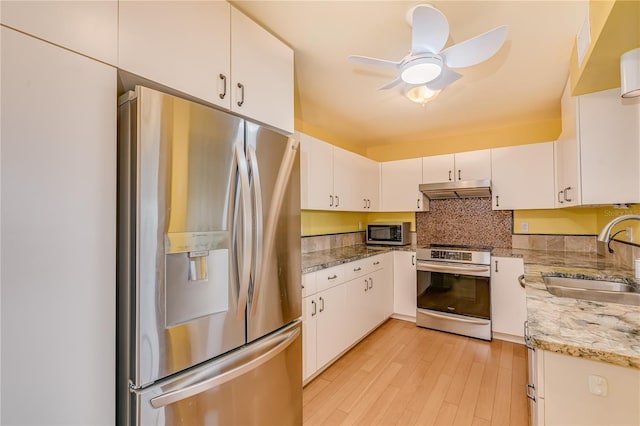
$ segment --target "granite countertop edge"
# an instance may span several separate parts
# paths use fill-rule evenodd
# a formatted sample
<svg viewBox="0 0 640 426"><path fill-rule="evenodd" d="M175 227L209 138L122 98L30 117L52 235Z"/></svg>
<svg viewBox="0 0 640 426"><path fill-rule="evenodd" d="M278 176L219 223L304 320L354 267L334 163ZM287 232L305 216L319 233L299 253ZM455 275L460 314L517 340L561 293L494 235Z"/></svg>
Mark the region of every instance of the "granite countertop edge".
<svg viewBox="0 0 640 426"><path fill-rule="evenodd" d="M373 256L394 251L415 251L417 247L415 245L395 246L371 246L361 244L357 245L341 247L313 252L302 253L302 273L305 274L321 270Z"/></svg>

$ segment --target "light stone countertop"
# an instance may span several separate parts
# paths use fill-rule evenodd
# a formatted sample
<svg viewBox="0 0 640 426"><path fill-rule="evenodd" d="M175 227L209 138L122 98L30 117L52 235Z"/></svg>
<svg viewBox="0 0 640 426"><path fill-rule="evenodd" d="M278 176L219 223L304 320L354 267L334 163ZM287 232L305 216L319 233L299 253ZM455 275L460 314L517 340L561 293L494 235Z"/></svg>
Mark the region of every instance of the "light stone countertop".
<svg viewBox="0 0 640 426"><path fill-rule="evenodd" d="M625 367L640 369L640 307L621 304L590 301L552 295L547 291L543 281L543 276L548 275L598 279L626 282L638 286L632 270L616 267L595 254L525 250L499 250L494 250L494 256L510 256L523 257L525 269L526 295L528 331L533 346L548 351L605 362Z"/></svg>
<svg viewBox="0 0 640 426"><path fill-rule="evenodd" d="M640 307L613 303L597 302L555 296L547 292L542 277L546 275L595 278L622 281L639 285L633 277L633 270L616 267L597 254L496 248L491 252L494 257L523 257L525 272L528 331L533 346L541 349L568 355L601 361L625 367L640 369ZM415 246L392 247L357 245L302 254L303 274L394 250L415 251Z"/></svg>
<svg viewBox="0 0 640 426"><path fill-rule="evenodd" d="M360 244L361 245L348 246L337 248L306 253L302 254L302 272L303 274L358 260L364 258L377 255L383 253L394 251L415 251L417 247L412 245L398 246L375 246Z"/></svg>

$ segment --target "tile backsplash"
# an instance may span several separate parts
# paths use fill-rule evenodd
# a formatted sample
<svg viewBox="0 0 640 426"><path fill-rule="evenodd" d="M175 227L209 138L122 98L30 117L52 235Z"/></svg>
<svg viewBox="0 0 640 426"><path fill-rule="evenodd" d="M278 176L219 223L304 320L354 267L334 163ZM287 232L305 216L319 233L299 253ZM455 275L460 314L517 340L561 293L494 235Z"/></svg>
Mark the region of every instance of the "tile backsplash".
<svg viewBox="0 0 640 426"><path fill-rule="evenodd" d="M337 248L341 247L350 246L361 244L364 244L366 236L364 231L359 231L357 232L313 236L306 236L301 238L301 253L306 253Z"/></svg>
<svg viewBox="0 0 640 426"><path fill-rule="evenodd" d="M513 212L509 210L492 210L491 198L468 198L465 199L430 200L430 211L416 213L416 219L417 241L418 245L429 244L442 244L488 246L504 248L512 247Z"/></svg>

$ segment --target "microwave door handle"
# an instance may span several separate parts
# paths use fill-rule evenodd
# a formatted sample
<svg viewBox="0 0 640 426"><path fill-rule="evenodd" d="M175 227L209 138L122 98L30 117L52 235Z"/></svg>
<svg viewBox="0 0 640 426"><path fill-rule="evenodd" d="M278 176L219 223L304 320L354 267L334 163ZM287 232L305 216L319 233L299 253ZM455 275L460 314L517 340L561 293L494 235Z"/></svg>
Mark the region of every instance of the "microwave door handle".
<svg viewBox="0 0 640 426"><path fill-rule="evenodd" d="M489 272L489 267L479 266L458 266L425 264L418 261L417 268L418 271L433 272L441 272L460 273L471 272L480 273Z"/></svg>
<svg viewBox="0 0 640 426"><path fill-rule="evenodd" d="M269 259L274 250L276 228L288 184L292 171L300 141L292 138L288 138L284 153L275 182L268 215L264 231L260 229L263 239L262 245L264 253L262 255L262 259ZM260 274L255 281L253 298L250 315L253 317L256 313L257 301L260 293L260 289L266 278L264 275L267 268L260 266Z"/></svg>
<svg viewBox="0 0 640 426"><path fill-rule="evenodd" d="M270 344L276 344L272 348L249 361L241 365L226 371L218 375L176 390L170 391L155 397L150 400L151 405L157 409L172 404L222 385L257 368L272 359L283 351L288 347L299 337L300 329L296 329L282 336L275 337L274 342L267 342ZM245 354L232 354L231 357L239 357Z"/></svg>

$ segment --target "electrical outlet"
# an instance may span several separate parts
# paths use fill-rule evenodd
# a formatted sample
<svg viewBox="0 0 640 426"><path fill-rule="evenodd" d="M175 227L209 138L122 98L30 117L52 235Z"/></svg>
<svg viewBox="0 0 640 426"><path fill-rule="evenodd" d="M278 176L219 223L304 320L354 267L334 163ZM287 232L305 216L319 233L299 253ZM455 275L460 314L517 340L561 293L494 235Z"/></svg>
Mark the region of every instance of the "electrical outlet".
<svg viewBox="0 0 640 426"><path fill-rule="evenodd" d="M624 230L626 230L627 241L630 242L634 241L633 240L633 229L632 227L628 227Z"/></svg>
<svg viewBox="0 0 640 426"><path fill-rule="evenodd" d="M358 229L360 230L364 229L362 227L362 222L358 222Z"/></svg>
<svg viewBox="0 0 640 426"><path fill-rule="evenodd" d="M521 225L521 231L526 232L530 231L529 230L529 226L528 222L522 222Z"/></svg>

